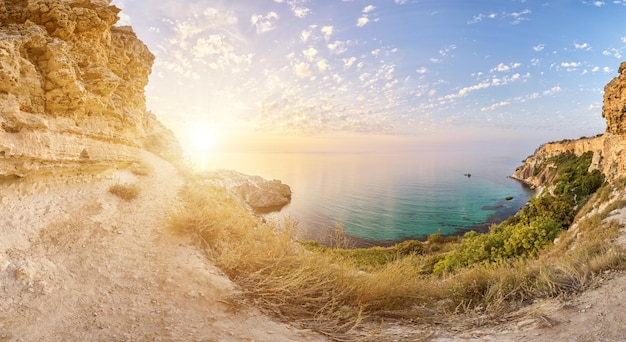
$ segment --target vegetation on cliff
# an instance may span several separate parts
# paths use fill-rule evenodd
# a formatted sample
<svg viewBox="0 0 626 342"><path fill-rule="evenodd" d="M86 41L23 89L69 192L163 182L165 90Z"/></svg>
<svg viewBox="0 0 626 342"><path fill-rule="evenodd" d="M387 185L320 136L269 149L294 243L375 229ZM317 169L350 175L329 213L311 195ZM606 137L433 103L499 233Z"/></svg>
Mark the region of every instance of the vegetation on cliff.
<svg viewBox="0 0 626 342"><path fill-rule="evenodd" d="M435 233L426 242L408 241L389 248L344 249L340 232L333 247L325 247L313 242L301 243L292 238L297 223L287 221L284 230L258 220L224 189L211 185L199 178L190 179L182 194L183 204L172 217L171 226L178 231L197 236L205 247L208 257L242 287L244 296L235 300L251 301L275 315L291 322L298 321L321 332L337 336L348 331L366 319L396 318L435 321L454 313L476 313L494 315L514 309L536 298L579 292L590 286L604 270L623 267L625 258L621 249L607 242L619 236L619 223L607 219L611 210L625 206L624 202L609 195L617 184L605 184L594 194L603 181L602 176L588 170L590 160L588 155L578 157L568 154L550 160L546 166L552 169L552 184L516 216L493 228L486 234L468 233L463 237L444 237ZM576 212L586 213L577 220L575 229L565 230L573 220Z"/></svg>

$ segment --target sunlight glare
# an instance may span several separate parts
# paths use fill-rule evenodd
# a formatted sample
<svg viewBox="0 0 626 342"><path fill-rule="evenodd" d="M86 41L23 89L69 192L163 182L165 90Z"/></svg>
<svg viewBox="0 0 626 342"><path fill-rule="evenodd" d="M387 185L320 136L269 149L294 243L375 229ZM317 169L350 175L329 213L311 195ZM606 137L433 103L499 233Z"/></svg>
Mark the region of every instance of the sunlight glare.
<svg viewBox="0 0 626 342"><path fill-rule="evenodd" d="M195 149L201 152L207 152L214 147L215 139L214 134L210 130L206 129L197 129L193 134L192 138Z"/></svg>

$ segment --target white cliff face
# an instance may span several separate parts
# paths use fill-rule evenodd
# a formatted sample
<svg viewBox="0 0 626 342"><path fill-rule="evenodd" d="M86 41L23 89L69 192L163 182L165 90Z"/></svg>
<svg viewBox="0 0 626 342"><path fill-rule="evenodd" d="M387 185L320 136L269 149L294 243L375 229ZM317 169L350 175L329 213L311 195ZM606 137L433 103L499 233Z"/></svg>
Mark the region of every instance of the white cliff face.
<svg viewBox="0 0 626 342"><path fill-rule="evenodd" d="M154 134L156 130L170 134L169 130L162 130L154 116L146 112L144 90L155 58L129 27L113 27L119 11L106 0L0 0L0 119L0 176L22 176L41 171L47 172L79 167L94 170L116 164L135 161L147 135Z"/></svg>
<svg viewBox="0 0 626 342"><path fill-rule="evenodd" d="M609 182L626 175L626 62L622 62L618 70L619 74L605 86L603 116L607 121L607 128L605 134L595 137L561 142L547 143L538 148L533 155L527 158L522 165L517 168L512 177L522 181L531 186L541 186L545 180L545 174L534 174L535 167L551 157L567 151L580 155L589 151L593 152L593 158L590 170L599 169L605 176Z"/></svg>

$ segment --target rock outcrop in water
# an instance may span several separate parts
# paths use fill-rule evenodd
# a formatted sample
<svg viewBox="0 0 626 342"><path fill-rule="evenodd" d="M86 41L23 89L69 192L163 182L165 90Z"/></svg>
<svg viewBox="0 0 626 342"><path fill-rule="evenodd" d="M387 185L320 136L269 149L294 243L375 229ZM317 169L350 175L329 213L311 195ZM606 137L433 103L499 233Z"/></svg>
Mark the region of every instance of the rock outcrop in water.
<svg viewBox="0 0 626 342"><path fill-rule="evenodd" d="M110 0L0 0L0 176L24 176L34 173L54 173L70 170L96 171L114 165L136 161L139 149L145 145L165 147L164 154L180 155L180 148L172 133L160 124L155 117L146 111L144 89L147 84L154 56L136 36L130 27L114 27L119 9L110 5Z"/></svg>
<svg viewBox="0 0 626 342"><path fill-rule="evenodd" d="M598 169L605 175L608 181L612 181L622 176L626 176L626 62L622 62L618 70L619 75L609 82L604 88L604 103L602 115L607 121L607 127L605 133L596 137L548 143L539 147L533 155L524 160L524 164L518 167L511 177L519 180L533 187L541 186L546 180L547 173L535 174L535 167L551 157L567 151L580 155L589 151L593 152L593 160L589 170Z"/></svg>
<svg viewBox="0 0 626 342"><path fill-rule="evenodd" d="M259 212L269 212L279 210L290 202L292 194L290 187L278 180L273 180L269 181L258 176L251 176L230 170L216 170L203 173L203 179L208 182L226 189L246 204L250 208L254 211Z"/></svg>

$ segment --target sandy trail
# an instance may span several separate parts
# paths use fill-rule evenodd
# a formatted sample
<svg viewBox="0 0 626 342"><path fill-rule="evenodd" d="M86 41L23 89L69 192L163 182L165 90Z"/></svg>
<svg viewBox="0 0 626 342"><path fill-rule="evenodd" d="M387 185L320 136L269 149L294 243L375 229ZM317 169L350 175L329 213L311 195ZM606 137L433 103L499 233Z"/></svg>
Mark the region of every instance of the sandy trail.
<svg viewBox="0 0 626 342"><path fill-rule="evenodd" d="M118 171L98 180L90 179L65 185L63 181L23 184L0 184L0 237L0 340L21 341L45 340L50 341L141 341L145 340L184 341L319 341L326 339L309 331L302 331L273 321L252 308L233 306L228 299L238 290L216 267L209 263L192 241L167 231L167 215L177 202L177 192L183 181L170 164L145 151L141 159L154 170L147 176L136 176L127 171ZM140 197L129 203L109 193L108 188L117 182L138 184L141 189Z"/></svg>

